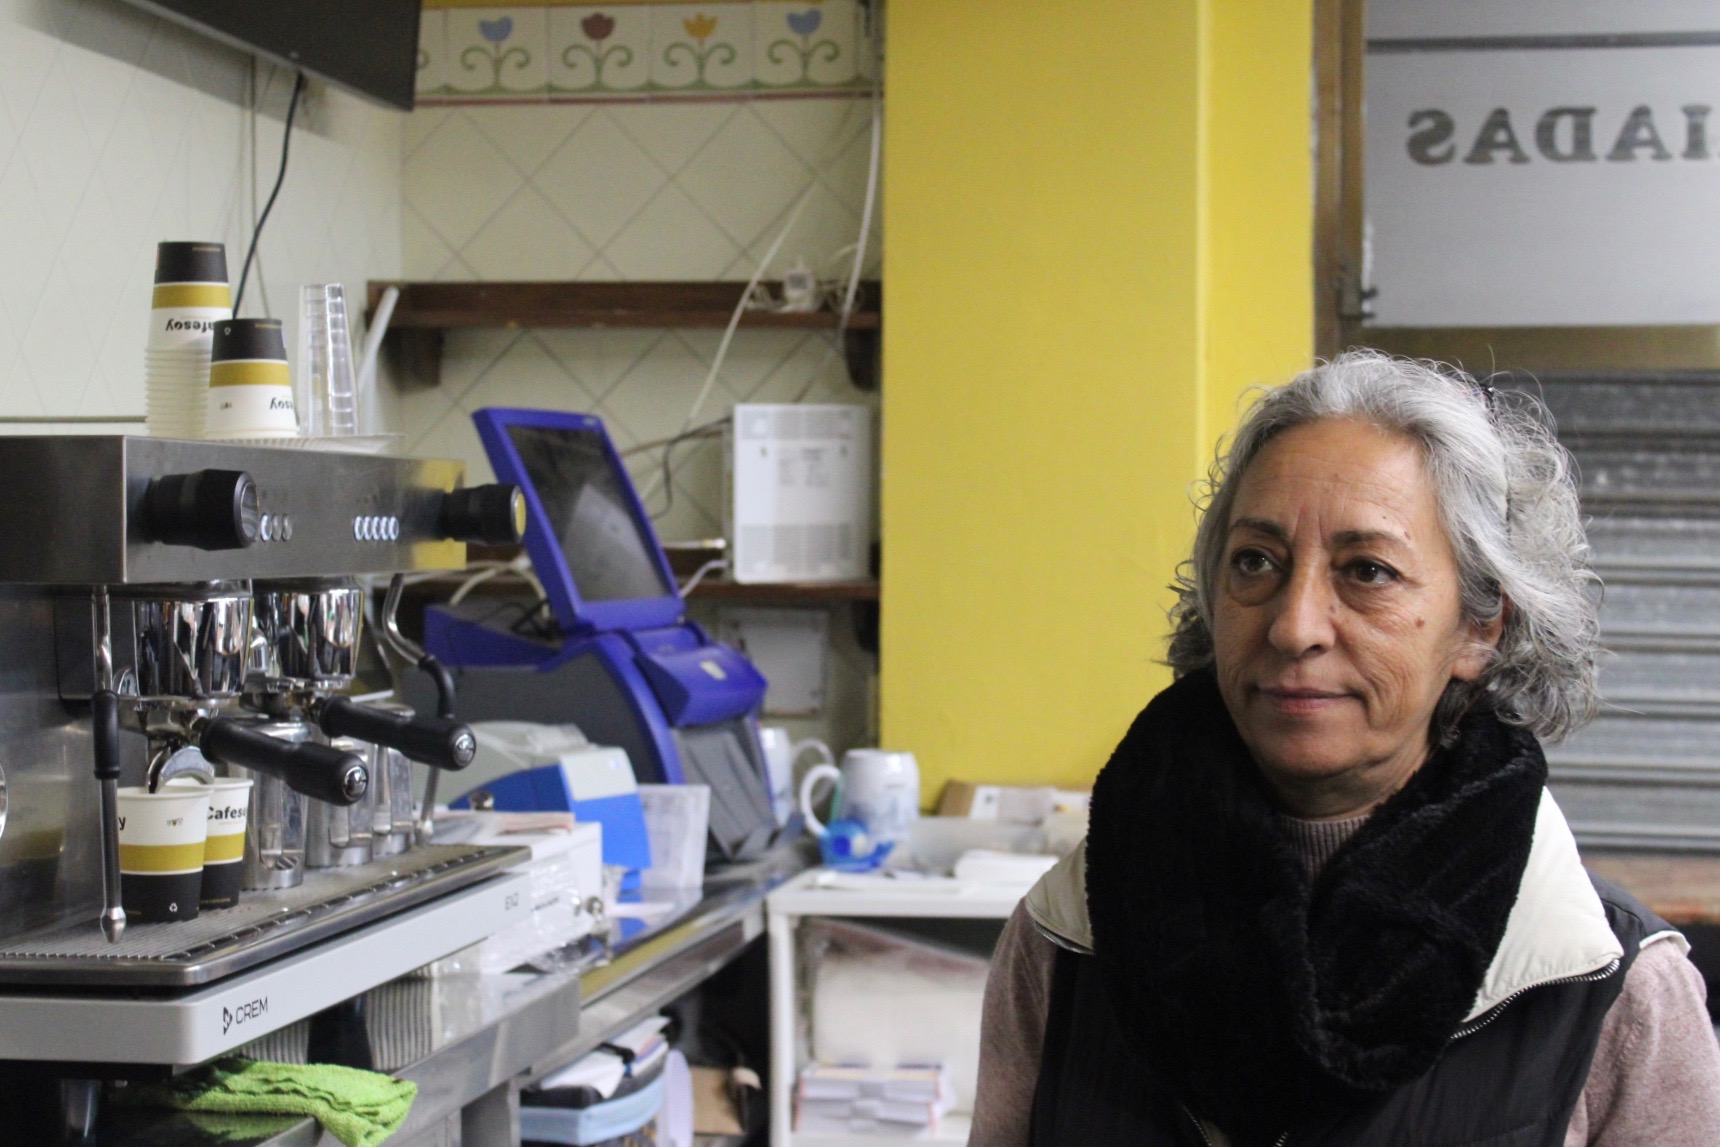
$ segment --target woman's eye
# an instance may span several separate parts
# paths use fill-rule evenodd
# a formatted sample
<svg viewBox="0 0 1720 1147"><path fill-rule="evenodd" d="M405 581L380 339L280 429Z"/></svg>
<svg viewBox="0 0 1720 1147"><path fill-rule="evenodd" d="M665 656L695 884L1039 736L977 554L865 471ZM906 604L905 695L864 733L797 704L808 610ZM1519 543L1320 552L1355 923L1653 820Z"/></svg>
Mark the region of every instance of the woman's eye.
<svg viewBox="0 0 1720 1147"><path fill-rule="evenodd" d="M1365 585L1381 585L1396 579L1396 571L1380 563L1364 559L1350 563L1348 570L1353 579Z"/></svg>
<svg viewBox="0 0 1720 1147"><path fill-rule="evenodd" d="M1249 577L1257 576L1269 572L1274 566L1272 559L1260 550L1241 550L1233 556L1231 562L1232 568L1239 574Z"/></svg>

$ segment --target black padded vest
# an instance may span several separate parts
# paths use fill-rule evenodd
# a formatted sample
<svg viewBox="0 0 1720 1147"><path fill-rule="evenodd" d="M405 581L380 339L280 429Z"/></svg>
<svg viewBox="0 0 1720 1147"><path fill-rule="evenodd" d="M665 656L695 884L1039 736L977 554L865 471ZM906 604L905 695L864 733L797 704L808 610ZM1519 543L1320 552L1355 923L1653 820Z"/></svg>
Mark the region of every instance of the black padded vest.
<svg viewBox="0 0 1720 1147"><path fill-rule="evenodd" d="M1366 1101L1322 1125L1290 1129L1274 1143L1283 1147L1335 1147L1356 1144L1426 1147L1562 1147L1572 1113L1585 1085L1601 1026L1645 937L1670 928L1633 897L1610 883L1591 877L1625 953L1612 974L1535 986L1478 1020L1471 1033L1454 1038L1434 1067L1416 1081ZM1132 1055L1105 1000L1094 958L1060 949L1056 958L1041 1069L1034 1100L1031 1135L1033 1147L1204 1147L1207 1138L1192 1116ZM1234 1142L1232 1147L1268 1147L1272 1145Z"/></svg>

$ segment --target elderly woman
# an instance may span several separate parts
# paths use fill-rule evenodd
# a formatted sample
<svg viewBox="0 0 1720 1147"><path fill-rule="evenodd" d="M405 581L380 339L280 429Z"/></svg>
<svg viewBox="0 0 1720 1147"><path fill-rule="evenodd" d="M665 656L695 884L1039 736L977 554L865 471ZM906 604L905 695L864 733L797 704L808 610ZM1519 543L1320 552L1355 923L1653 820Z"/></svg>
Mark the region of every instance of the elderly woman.
<svg viewBox="0 0 1720 1147"><path fill-rule="evenodd" d="M1175 612L1169 659L1177 680L1142 711L1095 783L1087 842L1036 886L1005 928L988 985L973 1147L1129 1144L1655 1145L1720 1145L1720 1053L1684 939L1628 895L1584 872L1570 831L1550 795L1540 740L1572 731L1595 710L1596 616L1570 463L1527 396L1492 393L1464 375L1370 353L1350 353L1264 394L1217 465Z"/></svg>

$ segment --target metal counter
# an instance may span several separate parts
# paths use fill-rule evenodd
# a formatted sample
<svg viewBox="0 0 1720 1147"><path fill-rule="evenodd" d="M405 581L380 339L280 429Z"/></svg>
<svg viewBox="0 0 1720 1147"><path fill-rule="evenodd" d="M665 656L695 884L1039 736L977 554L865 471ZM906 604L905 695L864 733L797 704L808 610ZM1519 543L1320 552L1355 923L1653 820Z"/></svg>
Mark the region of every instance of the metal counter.
<svg viewBox="0 0 1720 1147"><path fill-rule="evenodd" d="M702 897L679 903L663 921L610 946L611 959L543 973L457 973L397 980L357 997L336 1014L276 1034L288 1057L294 1047L313 1052L312 1059L362 1064L420 1085L410 1117L390 1143L408 1147L446 1142L437 1132L458 1118L462 1147L510 1147L518 1142L519 1089L568 1063L701 983L735 958L765 928L764 899L770 890L808 866L808 857L792 845L708 879ZM340 1147L311 1119L265 1120L130 1109L108 1103L95 1144L102 1147Z"/></svg>

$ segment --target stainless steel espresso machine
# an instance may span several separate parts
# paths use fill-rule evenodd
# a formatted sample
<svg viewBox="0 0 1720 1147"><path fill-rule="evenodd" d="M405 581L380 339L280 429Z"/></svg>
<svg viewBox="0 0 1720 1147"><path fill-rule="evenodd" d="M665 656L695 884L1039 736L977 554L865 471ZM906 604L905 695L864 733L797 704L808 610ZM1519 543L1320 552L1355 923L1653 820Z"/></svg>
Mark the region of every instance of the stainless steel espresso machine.
<svg viewBox="0 0 1720 1147"><path fill-rule="evenodd" d="M357 704L343 696L355 675L366 596L355 576L462 567L466 541L519 535L518 493L494 487L463 488L460 464L130 437L0 437L0 469L14 490L0 507L0 1079L41 1081L73 1139L92 1124L103 1079L157 1075L205 1062L490 935L527 914L526 877L506 871L525 851L416 841L410 827L410 760L449 770L470 762L476 742L452 716ZM239 903L176 921L129 923L122 905L117 803L121 783L155 788L185 777L251 779Z"/></svg>

